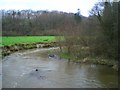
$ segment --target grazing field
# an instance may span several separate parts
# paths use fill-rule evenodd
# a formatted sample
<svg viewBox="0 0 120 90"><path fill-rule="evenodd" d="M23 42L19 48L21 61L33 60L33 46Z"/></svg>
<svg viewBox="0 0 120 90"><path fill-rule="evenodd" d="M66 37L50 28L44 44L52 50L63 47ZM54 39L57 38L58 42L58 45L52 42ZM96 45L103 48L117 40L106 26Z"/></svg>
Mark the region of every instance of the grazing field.
<svg viewBox="0 0 120 90"><path fill-rule="evenodd" d="M12 45L15 44L24 44L22 43L26 44L28 43L28 44L32 43L43 42L54 42L55 41L55 37L57 36L5 36L0 38L2 38L2 45L0 42L0 46Z"/></svg>

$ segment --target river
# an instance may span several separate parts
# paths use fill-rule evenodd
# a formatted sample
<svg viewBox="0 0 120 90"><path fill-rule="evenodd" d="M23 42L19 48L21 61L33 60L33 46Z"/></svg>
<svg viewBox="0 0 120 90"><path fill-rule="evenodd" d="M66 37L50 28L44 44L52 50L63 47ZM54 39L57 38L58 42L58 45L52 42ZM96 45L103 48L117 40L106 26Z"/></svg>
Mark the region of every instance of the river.
<svg viewBox="0 0 120 90"><path fill-rule="evenodd" d="M114 88L118 87L118 76L117 72L113 69L109 67L101 65L85 64L81 64L70 62L69 62L66 60L60 60L57 56L54 58L50 58L46 52L50 52L52 50L56 50L59 48L51 48L47 49L35 49L19 51L7 56L3 59L2 66L2 75L3 73L2 80L2 88L109 88ZM37 72L36 70L37 68Z"/></svg>

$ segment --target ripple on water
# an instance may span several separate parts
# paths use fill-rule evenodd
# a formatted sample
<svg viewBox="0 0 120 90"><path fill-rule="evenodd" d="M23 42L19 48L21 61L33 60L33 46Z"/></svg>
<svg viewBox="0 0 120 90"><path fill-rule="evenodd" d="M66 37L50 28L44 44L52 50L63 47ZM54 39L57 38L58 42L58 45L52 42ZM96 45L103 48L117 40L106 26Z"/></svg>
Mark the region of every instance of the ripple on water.
<svg viewBox="0 0 120 90"><path fill-rule="evenodd" d="M39 54L43 53L48 50L52 50L52 48L50 49L36 49L17 52L9 56L4 58L5 61L3 63L3 75L4 73L3 80L3 88L15 87L20 88L39 88L41 87L46 88L44 87L52 88L56 87L57 88L76 88L74 87L80 88L84 88L89 87L87 88L108 87L117 87L117 84L118 76L117 72L114 72L111 68L105 67L104 67L101 65L94 65L80 64L68 63L67 61L61 60L56 59L58 58L51 59L47 57L42 58L40 54L40 57ZM38 69L38 71L35 70Z"/></svg>

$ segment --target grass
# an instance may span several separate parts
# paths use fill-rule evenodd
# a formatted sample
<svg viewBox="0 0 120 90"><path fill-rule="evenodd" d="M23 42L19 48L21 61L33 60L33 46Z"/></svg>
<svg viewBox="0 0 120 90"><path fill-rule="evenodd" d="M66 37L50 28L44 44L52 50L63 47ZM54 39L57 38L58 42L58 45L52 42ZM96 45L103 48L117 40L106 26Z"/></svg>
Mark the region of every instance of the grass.
<svg viewBox="0 0 120 90"><path fill-rule="evenodd" d="M60 57L66 59L72 59L74 57L68 53L64 52L65 53L60 53Z"/></svg>
<svg viewBox="0 0 120 90"><path fill-rule="evenodd" d="M4 37L0 37L0 46L4 46L18 44L27 44L40 42L44 43L44 42L48 43L46 42L55 42L56 41L55 37L57 36L2 36ZM1 41L1 39L2 39L2 40ZM1 42L2 42L2 43L1 44Z"/></svg>

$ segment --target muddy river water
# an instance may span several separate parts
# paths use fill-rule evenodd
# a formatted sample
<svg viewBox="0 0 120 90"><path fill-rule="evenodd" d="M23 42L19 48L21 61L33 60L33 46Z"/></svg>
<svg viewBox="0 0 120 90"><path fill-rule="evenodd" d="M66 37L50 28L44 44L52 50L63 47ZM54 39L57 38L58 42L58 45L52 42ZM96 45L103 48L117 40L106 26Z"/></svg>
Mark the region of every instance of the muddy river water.
<svg viewBox="0 0 120 90"><path fill-rule="evenodd" d="M106 66L89 64L81 64L70 62L69 62L66 60L60 60L57 56L54 58L50 58L46 52L48 52L52 50L56 50L58 48L50 48L48 49L37 49L25 50L14 53L4 58L2 64L2 87L5 88L92 88L105 87L114 88L118 87L118 75L116 71L115 71L111 68ZM36 70L37 68L37 72Z"/></svg>

